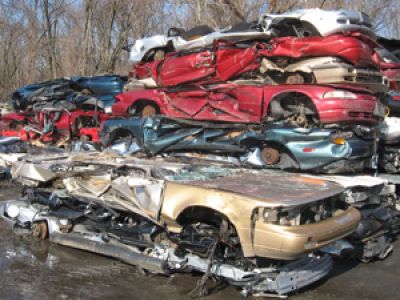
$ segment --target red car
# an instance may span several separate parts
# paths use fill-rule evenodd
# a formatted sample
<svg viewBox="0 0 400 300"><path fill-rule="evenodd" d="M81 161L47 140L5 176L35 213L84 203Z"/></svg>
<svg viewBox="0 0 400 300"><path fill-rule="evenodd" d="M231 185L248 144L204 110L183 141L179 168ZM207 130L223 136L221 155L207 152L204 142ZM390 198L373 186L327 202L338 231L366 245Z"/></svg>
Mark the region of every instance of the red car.
<svg viewBox="0 0 400 300"><path fill-rule="evenodd" d="M85 141L99 142L98 129L101 123L109 118L109 116L101 112L77 110L71 112L58 109L44 109L38 114L37 113L35 122L25 126L19 131L19 137L23 140L29 141L38 140L45 143L50 143L67 142L79 139Z"/></svg>
<svg viewBox="0 0 400 300"><path fill-rule="evenodd" d="M384 48L377 48L373 56L374 59L379 65L383 74L386 76L389 82L389 87L390 89L388 94L386 97L382 97L382 101L385 106L385 114L388 115L395 116L393 115L400 116L400 59L388 50Z"/></svg>
<svg viewBox="0 0 400 300"><path fill-rule="evenodd" d="M271 61L262 73L266 73L274 83L364 83L348 77L355 77L355 67L365 82L365 76L374 77L371 81L375 80L377 84L382 84L382 76L379 72L379 65L372 59L373 49L377 43L362 35L353 34L349 35L338 34L326 37L319 37L315 36L303 38L289 37L271 39L268 43L255 42L250 45L218 41L213 48L194 52L177 52L166 55L164 59L134 65L133 70L130 74L130 78L137 79L152 78L158 87L166 87L195 82L199 84L214 83L242 77L247 78L253 78L260 74L260 69L263 65L263 58ZM302 74L301 81L293 82L293 76L288 80L287 76L282 76L282 73L293 73ZM329 61L325 60L306 61L304 66L300 62L304 59L327 57L335 58ZM326 81L329 76L331 81ZM290 68L291 64L296 66Z"/></svg>
<svg viewBox="0 0 400 300"><path fill-rule="evenodd" d="M172 117L200 120L234 122L243 123L255 123L285 119L291 121L299 126L308 126L312 124L353 123L374 123L380 121L383 115L383 109L380 103L368 90L351 86L307 85L285 85L275 86L267 85L259 86L228 84L202 86L166 89L138 90L117 95L112 110L114 116L125 116L134 115L149 116L158 113Z"/></svg>

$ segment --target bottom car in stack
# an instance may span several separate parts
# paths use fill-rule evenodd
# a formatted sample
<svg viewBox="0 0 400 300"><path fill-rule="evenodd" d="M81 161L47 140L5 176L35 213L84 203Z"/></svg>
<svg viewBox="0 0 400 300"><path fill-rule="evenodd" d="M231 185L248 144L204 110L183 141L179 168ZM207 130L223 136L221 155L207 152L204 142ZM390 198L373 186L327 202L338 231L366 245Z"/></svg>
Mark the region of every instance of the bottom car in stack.
<svg viewBox="0 0 400 300"><path fill-rule="evenodd" d="M233 169L221 170L217 173L207 172L207 168L192 170L180 170L173 177L167 176L163 179L143 175L140 164L129 164L128 160L120 162L114 167L102 162L98 154L97 165L91 164L92 156L73 162L74 158L49 160L45 163L16 162L11 171L13 177L26 185L35 186L55 182L64 189L34 187L26 190L20 199L8 201L1 205L0 214L14 228L26 229L38 238L49 238L51 242L113 257L155 273L167 274L175 272L201 271L205 277L212 276L240 288L243 295L265 295L269 293L285 295L317 281L327 275L332 267L331 257L324 252L340 252L353 247L348 243L338 241L355 232L361 217L359 211L340 199L344 187L332 182L299 175L282 173ZM147 161L144 165L153 169L160 169L163 163ZM61 165L68 166L68 172L60 169ZM118 166L124 166L123 173Z"/></svg>

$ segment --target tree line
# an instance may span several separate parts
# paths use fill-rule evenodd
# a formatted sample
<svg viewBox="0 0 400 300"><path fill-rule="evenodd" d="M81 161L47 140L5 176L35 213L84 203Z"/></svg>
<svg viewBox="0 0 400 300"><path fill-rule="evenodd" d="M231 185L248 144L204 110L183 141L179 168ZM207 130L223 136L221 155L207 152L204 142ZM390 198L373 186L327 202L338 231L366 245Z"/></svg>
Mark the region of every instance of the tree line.
<svg viewBox="0 0 400 300"><path fill-rule="evenodd" d="M65 76L84 75L93 75L109 73L127 74L130 68L128 54L124 49L136 39L157 34L165 34L170 27L179 27L187 29L197 25L205 24L217 28L223 28L238 22L255 20L265 12L281 13L292 9L318 7L326 9L352 8L369 14L379 34L392 38L400 38L400 25L398 16L400 12L400 0L361 0L357 1L347 0L179 0L0 0L0 100L7 101L12 90L29 83L43 81Z"/></svg>

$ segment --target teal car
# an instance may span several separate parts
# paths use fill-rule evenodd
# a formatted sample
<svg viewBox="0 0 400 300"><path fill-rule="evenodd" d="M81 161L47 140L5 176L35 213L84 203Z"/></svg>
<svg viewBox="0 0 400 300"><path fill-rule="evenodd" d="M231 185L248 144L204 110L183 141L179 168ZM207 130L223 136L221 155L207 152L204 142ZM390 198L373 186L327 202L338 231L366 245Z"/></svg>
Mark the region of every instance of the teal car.
<svg viewBox="0 0 400 300"><path fill-rule="evenodd" d="M376 148L375 130L367 127L358 126L345 130L313 128L300 128L291 126L282 122L261 126L255 125L197 122L156 116L152 118L115 119L104 122L101 129L100 136L102 143L105 147L118 143L135 144L135 148L150 156L165 153L179 153L196 152L226 156L235 157L243 164L254 167L290 169L328 173L339 173L354 172L374 167Z"/></svg>

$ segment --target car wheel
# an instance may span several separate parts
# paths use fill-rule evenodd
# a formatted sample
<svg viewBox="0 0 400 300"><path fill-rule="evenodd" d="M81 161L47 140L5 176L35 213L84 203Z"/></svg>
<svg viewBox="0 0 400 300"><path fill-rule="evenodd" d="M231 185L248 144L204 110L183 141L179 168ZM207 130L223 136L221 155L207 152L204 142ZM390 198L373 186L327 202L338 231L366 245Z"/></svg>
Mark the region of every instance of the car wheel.
<svg viewBox="0 0 400 300"><path fill-rule="evenodd" d="M267 121L275 121L284 120L290 124L297 127L308 128L314 127L319 125L319 121L315 106L311 100L305 96L300 94L293 93L291 94L287 94L280 98L272 100L270 106L268 117Z"/></svg>
<svg viewBox="0 0 400 300"><path fill-rule="evenodd" d="M260 155L263 162L268 166L275 165L278 163L279 163L281 154L279 150L273 147L266 147L264 148L263 148Z"/></svg>

